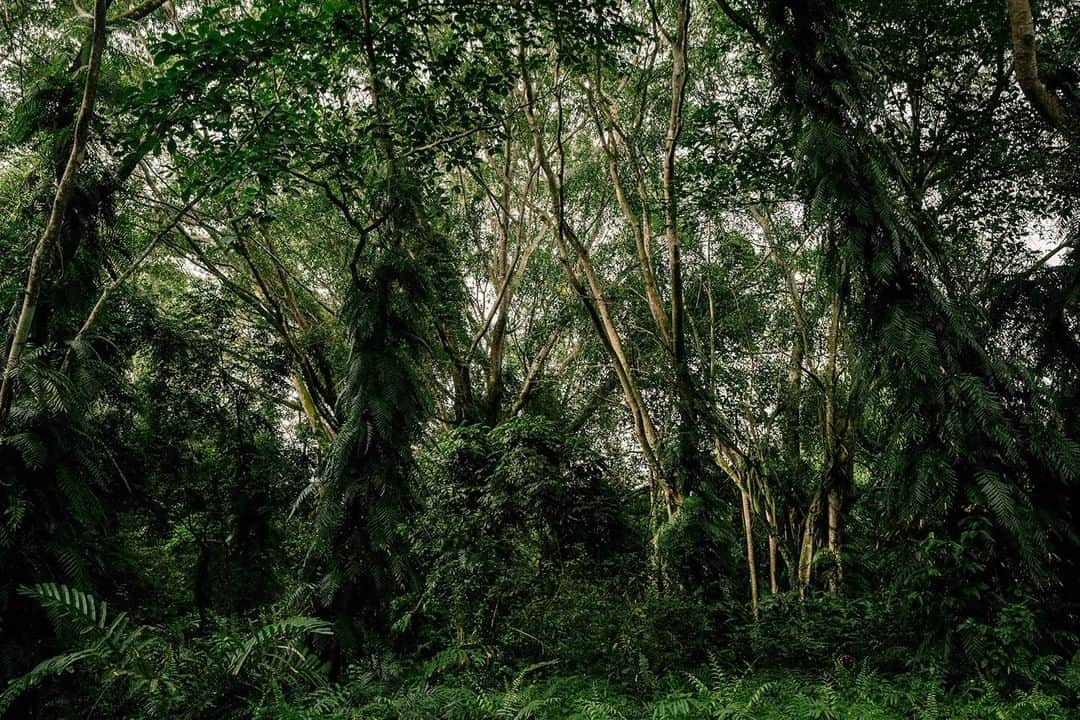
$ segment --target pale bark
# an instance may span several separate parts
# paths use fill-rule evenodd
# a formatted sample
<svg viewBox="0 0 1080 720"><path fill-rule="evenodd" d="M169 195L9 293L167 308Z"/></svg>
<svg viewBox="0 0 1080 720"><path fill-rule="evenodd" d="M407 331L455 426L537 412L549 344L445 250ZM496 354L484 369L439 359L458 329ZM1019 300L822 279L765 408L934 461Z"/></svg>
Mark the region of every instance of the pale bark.
<svg viewBox="0 0 1080 720"><path fill-rule="evenodd" d="M316 437L324 444L328 443L335 435L332 417L319 411L311 390L313 386L323 397L329 392L319 380L318 373L307 353L297 343L289 326L289 322L279 303L278 297L259 268L238 227L233 227L236 234L234 247L245 262L262 298L262 304L266 310L264 314L280 339L290 351L297 368L293 375L293 379L309 421L315 428ZM293 304L293 310L299 315L295 321L302 333L306 328L306 320ZM323 398L328 407L332 407L337 398ZM289 298L291 294L283 291L283 297Z"/></svg>
<svg viewBox="0 0 1080 720"><path fill-rule="evenodd" d="M12 385L14 372L26 347L36 313L48 259L59 237L70 201L75 189L79 169L85 157L90 122L96 97L102 56L107 37L106 20L107 0L96 0L93 17L93 33L83 92L75 123L70 153L56 190L47 224L35 246L22 296L22 304L11 340L0 386L0 430L5 426L10 412L13 394Z"/></svg>
<svg viewBox="0 0 1080 720"><path fill-rule="evenodd" d="M817 532L817 526L821 516L822 508L822 493L820 487L816 492L803 520L798 566L798 592L800 599L805 599L809 591L812 579L812 570Z"/></svg>
<svg viewBox="0 0 1080 720"><path fill-rule="evenodd" d="M314 435L322 446L329 445L335 435L324 421L301 373L295 371L290 374L290 379L300 401L300 405Z"/></svg>
<svg viewBox="0 0 1080 720"><path fill-rule="evenodd" d="M256 226L265 244L265 253L273 265L278 281L279 286L282 290L286 307L294 322L305 333L309 328L309 317L301 311L291 286L290 278L275 249L271 234L267 228L265 222L260 221Z"/></svg>
<svg viewBox="0 0 1080 720"><path fill-rule="evenodd" d="M620 336L607 305L604 287L592 263L587 249L565 219L561 179L551 165L534 109L535 101L532 82L526 69L523 48L519 53L519 62L523 81L525 114L533 140L534 152L547 186L552 210L556 248L569 282L582 301L609 357L622 389L627 406L631 413L636 438L641 449L654 487L658 486L664 491L668 513L673 513L675 504L670 487L667 485L658 455L659 441L651 417L638 388Z"/></svg>
<svg viewBox="0 0 1080 720"><path fill-rule="evenodd" d="M70 343L61 365L61 372L66 373L69 369L75 347L81 342L98 317L108 299L113 291L136 273L165 235L160 234L153 239L122 273L114 278L104 286L97 300L81 326Z"/></svg>
<svg viewBox="0 0 1080 720"><path fill-rule="evenodd" d="M1039 74L1034 23L1029 0L1007 0L1007 8L1011 32L1014 73L1025 96L1033 107L1049 122L1060 131L1072 130L1070 120L1056 95L1045 85Z"/></svg>
<svg viewBox="0 0 1080 720"><path fill-rule="evenodd" d="M779 243L780 238L768 208L751 204L749 212L761 228L766 242L767 252L782 273L792 312L793 328L791 347L786 375L780 391L781 435L782 455L793 487L800 487L805 477L801 438L802 412L802 382L805 360L810 351L810 329L800 287L794 269L785 257ZM822 494L820 483L799 524L798 510L788 507L789 525L788 535L796 547L785 550L786 546L779 546L779 527L770 540L787 562L792 588L798 591L800 598L805 597L812 581L813 558L817 539L817 528L822 512ZM809 371L812 378L818 378L813 372Z"/></svg>
<svg viewBox="0 0 1080 720"><path fill-rule="evenodd" d="M829 578L829 591L838 592L842 578L841 532L843 492L850 480L850 451L848 440L850 421L840 407L838 392L839 379L838 358L840 340L843 286L846 281L846 267L842 264L839 279L834 283L830 305L825 376L825 415L823 425L823 444L825 451L825 475L823 481L827 494L827 545L833 565Z"/></svg>
<svg viewBox="0 0 1080 720"><path fill-rule="evenodd" d="M777 595L779 592L778 575L778 555L777 538L775 533L770 526L768 540L769 565L770 587L771 595ZM771 526L772 520L770 516L769 522Z"/></svg>
<svg viewBox="0 0 1080 720"><path fill-rule="evenodd" d="M633 208L626 193L618 165L616 152L608 140L596 106L596 94L590 89L587 94L592 102L594 119L603 150L607 159L608 170L619 206L631 230L647 303L661 342L670 353L672 340L671 323L661 297L655 275L650 247L651 241L651 230L648 199L644 191L643 182L638 183L641 206L640 218ZM628 154L632 154L627 146Z"/></svg>
<svg viewBox="0 0 1080 720"><path fill-rule="evenodd" d="M746 487L741 487L740 491L746 548L746 556L748 565L752 613L755 620L759 619L759 598L758 579L754 545L752 517L751 513L749 492Z"/></svg>
<svg viewBox="0 0 1080 720"><path fill-rule="evenodd" d="M549 337L537 355L530 364L521 388L510 409L509 416L512 417L518 414L524 407L535 387L537 381L551 352L555 345L561 332L561 328L551 333Z"/></svg>
<svg viewBox="0 0 1080 720"><path fill-rule="evenodd" d="M510 227L509 202L512 162L511 144L508 133L504 146L504 160L502 176L502 193L498 211L495 255L493 259L492 278L493 283L500 285L501 289L495 303L496 312L494 324L489 341L489 357L486 398L489 424L494 424L497 418L503 393L502 380L507 325L511 296L511 278L514 272L509 263L508 250Z"/></svg>
<svg viewBox="0 0 1080 720"><path fill-rule="evenodd" d="M841 550L841 501L840 488L834 485L829 488L827 500L828 504L828 523L827 544L834 566L833 571L829 578L829 591L837 594L842 583L843 569Z"/></svg>

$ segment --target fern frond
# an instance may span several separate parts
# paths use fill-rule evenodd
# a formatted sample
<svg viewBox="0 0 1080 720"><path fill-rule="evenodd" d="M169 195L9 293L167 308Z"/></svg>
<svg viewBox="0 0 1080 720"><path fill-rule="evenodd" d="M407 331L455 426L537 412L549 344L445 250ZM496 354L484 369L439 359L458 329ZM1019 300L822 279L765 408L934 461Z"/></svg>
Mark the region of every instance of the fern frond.
<svg viewBox="0 0 1080 720"><path fill-rule="evenodd" d="M301 616L284 619L269 623L256 630L237 651L229 664L231 674L235 676L239 674L247 660L257 648L267 645L273 640L293 638L311 634L318 635L333 635L331 623L321 619Z"/></svg>

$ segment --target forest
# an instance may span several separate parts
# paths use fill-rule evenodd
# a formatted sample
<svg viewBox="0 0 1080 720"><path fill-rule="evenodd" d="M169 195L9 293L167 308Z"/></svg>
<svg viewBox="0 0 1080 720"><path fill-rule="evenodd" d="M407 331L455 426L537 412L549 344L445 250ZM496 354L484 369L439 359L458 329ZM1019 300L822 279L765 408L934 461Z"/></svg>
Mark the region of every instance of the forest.
<svg viewBox="0 0 1080 720"><path fill-rule="evenodd" d="M1080 7L1072 0L2 0L0 25L0 717L11 718L374 720L1049 720L1080 717Z"/></svg>

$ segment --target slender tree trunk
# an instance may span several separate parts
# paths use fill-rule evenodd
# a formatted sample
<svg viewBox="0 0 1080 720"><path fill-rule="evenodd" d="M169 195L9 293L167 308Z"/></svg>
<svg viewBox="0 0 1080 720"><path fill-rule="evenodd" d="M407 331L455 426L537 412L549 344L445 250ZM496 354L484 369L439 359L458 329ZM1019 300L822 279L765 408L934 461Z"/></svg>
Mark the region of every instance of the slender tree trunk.
<svg viewBox="0 0 1080 720"><path fill-rule="evenodd" d="M288 349L296 366L292 376L294 386L298 391L300 402L306 413L314 410L314 415L309 414L309 422L317 421L316 437L324 444L335 436L332 413L319 413L319 406L311 389L319 390L319 374L308 355L295 341L286 314L281 305L281 298L259 268L255 258L248 246L240 227L234 224L235 241L232 245L245 262L263 300L263 305L266 309L264 315ZM307 321L292 302L292 308L296 312L295 323L302 332L307 328ZM337 397L330 397L327 406L332 409ZM291 297L291 292L279 293L287 299ZM321 391L324 397L328 396L328 391ZM287 302L286 310L290 309Z"/></svg>
<svg viewBox="0 0 1080 720"><path fill-rule="evenodd" d="M755 620L759 620L759 595L757 569L754 544L752 518L749 493L747 487L740 487L743 523L745 535L746 553L749 575L752 614Z"/></svg>
<svg viewBox="0 0 1080 720"><path fill-rule="evenodd" d="M113 291L135 273L152 252L162 237L161 234L152 240L128 267L125 271L106 284L88 315L74 337L65 353L61 366L61 372L66 373L69 369L75 347L81 342L96 320Z"/></svg>
<svg viewBox="0 0 1080 720"><path fill-rule="evenodd" d="M612 143L607 140L608 131L604 127L598 108L600 101L592 87L587 88L601 145L607 158L609 174L619 206L631 230L647 303L662 344L671 350L671 330L670 319L664 306L655 276L651 249L651 222L648 198L643 190L639 190L639 200L641 204L640 218L629 202L618 166L616 150ZM606 113L610 121L610 109ZM599 78L595 81L599 87ZM632 155L628 148L628 154Z"/></svg>
<svg viewBox="0 0 1080 720"><path fill-rule="evenodd" d="M443 322L439 321L435 325L436 331L444 348L451 361L450 373L453 390L453 422L460 424L473 419L473 394L470 364L467 357L460 350L451 328L447 328Z"/></svg>
<svg viewBox="0 0 1080 720"><path fill-rule="evenodd" d="M520 391L512 404L508 416L512 417L518 414L524 407L534 389L539 377L543 371L544 366L561 333L561 329L556 329L549 337L527 369Z"/></svg>
<svg viewBox="0 0 1080 720"><path fill-rule="evenodd" d="M96 96L102 56L107 37L106 28L106 12L109 0L95 0L92 41L82 98L75 122L71 151L56 190L47 224L34 249L23 293L21 308L12 337L0 385L0 430L5 427L10 411L13 393L12 386L14 372L25 349L33 325L49 255L59 238L68 206L75 189L79 169L85 157L90 121Z"/></svg>
<svg viewBox="0 0 1080 720"><path fill-rule="evenodd" d="M509 260L508 248L510 229L509 207L512 164L512 147L509 134L504 144L501 197L498 210L496 244L492 267L492 286L504 289L496 299L496 314L489 343L489 361L485 402L488 425L494 425L497 421L503 396L503 369L507 326L512 290L510 282L512 270Z"/></svg>
<svg viewBox="0 0 1080 720"><path fill-rule="evenodd" d="M838 592L842 578L841 536L842 504L843 493L849 481L850 448L847 443L849 421L839 407L838 389L839 383L838 357L840 341L843 286L846 282L846 268L842 263L839 277L834 284L830 305L825 376L825 407L823 429L823 445L825 449L825 467L826 475L823 479L827 494L827 545L833 565L828 584L830 593Z"/></svg>
<svg viewBox="0 0 1080 720"><path fill-rule="evenodd" d="M770 591L773 596L779 594L778 573L778 541L774 525L774 519L771 512L766 511L766 518L769 525L768 538L768 552L770 584Z"/></svg>
<svg viewBox="0 0 1080 720"><path fill-rule="evenodd" d="M780 243L781 239L767 207L752 205L749 209L751 215L762 229L770 257L782 273L790 301L793 323L792 342L786 376L780 391L781 436L782 454L791 488L800 488L804 475L801 438L802 420L802 387L803 363L810 348L809 329L801 292L794 270L783 254ZM770 548L775 547L783 558L787 567L789 588L798 590L801 598L809 586L817 518L820 513L820 499L808 509L800 524L799 513L789 496L785 509L786 521L781 534L781 522L773 523L774 533L770 538ZM809 537L806 530L806 522L810 525ZM731 16L730 7L724 10Z"/></svg>
<svg viewBox="0 0 1080 720"><path fill-rule="evenodd" d="M333 431L327 426L319 412L311 393L301 373L294 370L289 376L299 399L301 406L311 428L321 446L329 445L333 438Z"/></svg>
<svg viewBox="0 0 1080 720"><path fill-rule="evenodd" d="M817 527L822 511L822 492L818 489L803 521L802 536L800 547L798 569L798 591L800 599L805 599L809 591L812 580L812 568L815 550L815 544L817 532Z"/></svg>
<svg viewBox="0 0 1080 720"><path fill-rule="evenodd" d="M694 460L698 452L696 396L686 354L686 343L684 321L685 310L678 217L678 189L676 185L676 156L683 123L683 109L688 73L687 46L690 11L690 0L681 0L678 5L675 33L670 36L672 62L671 97L663 166L664 218L665 238L668 250L671 333L671 348L676 377L676 391L680 418L677 472L677 491L681 497L692 491L695 479L688 476L697 471Z"/></svg>
<svg viewBox="0 0 1080 720"><path fill-rule="evenodd" d="M801 296L793 270L784 259L778 247L775 229L767 212L751 207L751 212L762 228L765 235L770 255L783 272L793 312L794 328L785 388L781 395L783 425L782 430L783 455L794 486L798 485L801 479L801 400L802 364L809 349L809 334Z"/></svg>
<svg viewBox="0 0 1080 720"><path fill-rule="evenodd" d="M291 287L291 283L287 273L278 256L273 241L272 236L265 221L259 221L256 226L266 246L265 250L273 266L284 297L285 304L295 323L301 330L306 332L309 327L308 317L301 311Z"/></svg>
<svg viewBox="0 0 1080 720"><path fill-rule="evenodd" d="M797 332L792 344L786 386L783 393L783 453L786 468L792 488L799 488L803 480L801 449L801 367L804 355L804 345L802 339ZM797 590L800 598L804 597L809 586L812 565L814 524L820 503L819 498L811 504L803 518L802 534L798 532L797 511L789 506L788 513L790 527L789 536L792 543L798 543L797 549L791 552L798 552L797 566L789 566L789 586Z"/></svg>
<svg viewBox="0 0 1080 720"><path fill-rule="evenodd" d="M841 530L841 497L840 488L834 483L829 490L827 499L828 511L828 523L827 546L834 564L833 571L829 578L829 591L834 594L838 592L842 581Z"/></svg>

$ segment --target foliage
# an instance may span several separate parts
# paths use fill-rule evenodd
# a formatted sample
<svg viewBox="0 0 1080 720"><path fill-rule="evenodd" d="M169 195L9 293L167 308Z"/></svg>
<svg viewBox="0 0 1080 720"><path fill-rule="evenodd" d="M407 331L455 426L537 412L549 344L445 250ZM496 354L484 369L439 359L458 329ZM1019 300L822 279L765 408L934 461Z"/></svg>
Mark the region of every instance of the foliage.
<svg viewBox="0 0 1080 720"><path fill-rule="evenodd" d="M96 686L101 690L90 711L107 696L115 713L126 707L144 716L200 717L214 709L228 708L235 688L253 676L296 677L306 684L319 683L324 676L318 656L306 653L305 636L330 634L329 623L314 618L292 617L275 620L253 630L246 638L228 632L198 643L186 644L179 635L155 626L133 626L126 612L110 613L107 603L65 585L49 583L20 589L22 594L41 603L56 623L73 633L78 649L42 661L28 673L12 681L0 696L0 713L5 712L21 694L50 678L77 670L89 670L97 679Z"/></svg>
<svg viewBox="0 0 1080 720"><path fill-rule="evenodd" d="M379 685L353 681L345 688L290 702L283 699L262 709L260 717L307 718L380 718L411 717L427 719L486 718L617 720L696 718L812 718L896 720L913 717L922 718L1065 718L1070 716L1067 696L1035 689L1008 699L985 687L972 686L962 691L947 692L935 676L904 676L891 682L869 672L838 672L827 677L781 676L714 672L707 681L691 675L653 697L644 699L620 694L604 684L578 677L559 677L537 680L527 667L502 689L473 689L443 685L418 685L391 692Z"/></svg>
<svg viewBox="0 0 1080 720"><path fill-rule="evenodd" d="M85 0L76 3L9 0L0 10L0 468L0 706L11 717L809 718L1065 717L1080 707L1080 228L1080 16L1064 0L755 0L431 0Z"/></svg>

